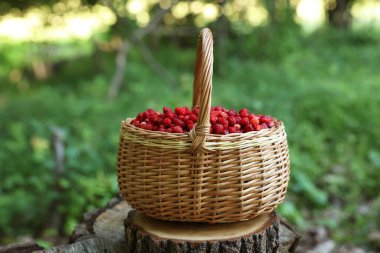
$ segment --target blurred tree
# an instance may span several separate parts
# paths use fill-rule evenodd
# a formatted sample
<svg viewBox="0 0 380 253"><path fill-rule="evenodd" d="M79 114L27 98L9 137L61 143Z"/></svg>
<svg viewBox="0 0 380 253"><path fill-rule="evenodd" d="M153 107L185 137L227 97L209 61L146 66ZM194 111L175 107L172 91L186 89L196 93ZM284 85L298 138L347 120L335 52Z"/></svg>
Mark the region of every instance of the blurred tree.
<svg viewBox="0 0 380 253"><path fill-rule="evenodd" d="M284 23L294 23L294 18L295 10L291 4L291 0L261 0L262 5L264 6L268 13L268 23L271 25L276 25Z"/></svg>
<svg viewBox="0 0 380 253"><path fill-rule="evenodd" d="M329 24L337 28L348 28L351 23L351 18L350 9L352 5L355 0L329 0L327 3L327 13Z"/></svg>

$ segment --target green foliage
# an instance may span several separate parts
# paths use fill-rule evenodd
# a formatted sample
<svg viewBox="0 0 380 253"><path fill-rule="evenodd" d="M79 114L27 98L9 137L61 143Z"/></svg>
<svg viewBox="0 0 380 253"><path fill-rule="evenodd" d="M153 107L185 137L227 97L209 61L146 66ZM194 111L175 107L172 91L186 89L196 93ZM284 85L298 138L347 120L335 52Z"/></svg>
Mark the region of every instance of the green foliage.
<svg viewBox="0 0 380 253"><path fill-rule="evenodd" d="M346 31L340 32L327 30L306 36L295 28L267 29L259 28L248 34L228 41L215 57L215 71L213 93L213 104L236 108L247 107L255 112L270 114L285 121L290 149L292 173L286 202L278 208L283 216L303 228L321 222L331 229L334 238L364 244L366 234L379 226L380 198L378 197L380 172L380 111L380 91L378 69L380 62L380 37L375 33ZM179 83L175 88L164 83L142 60L138 51L131 50L124 84L117 100L107 101L106 96L109 82L114 70L114 55L98 51L98 62L91 59L94 48L88 44L44 45L71 53L46 59L52 63L66 61L52 77L38 82L29 74L32 64L29 57L22 57L32 51L24 45L3 45L0 51L0 57L4 63L0 73L2 79L0 101L0 139L2 146L0 153L0 237L29 233L44 226L52 202L58 201L58 211L64 218L63 230L69 233L84 211L102 205L117 192L116 177L116 157L120 121L150 107L158 110L164 106L191 105L194 48L176 48L162 44L154 54ZM59 127L65 130L65 172L58 182L54 178L55 163L51 143L52 127ZM21 81L12 81L6 74L17 68L22 74ZM57 183L62 190L59 195L54 189ZM216 39L214 47L218 48L221 42ZM27 88L20 86L20 82L27 83ZM34 45L38 51L41 45Z"/></svg>

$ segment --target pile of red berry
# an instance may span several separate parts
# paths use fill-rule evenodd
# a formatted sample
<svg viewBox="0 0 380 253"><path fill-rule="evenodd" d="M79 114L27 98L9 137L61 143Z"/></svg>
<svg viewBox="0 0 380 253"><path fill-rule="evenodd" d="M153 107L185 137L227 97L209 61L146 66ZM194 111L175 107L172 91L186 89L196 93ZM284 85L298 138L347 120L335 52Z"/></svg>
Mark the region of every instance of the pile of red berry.
<svg viewBox="0 0 380 253"><path fill-rule="evenodd" d="M148 130L175 133L180 133L189 132L194 126L197 121L199 111L198 107L191 110L187 107L177 107L173 112L171 108L164 107L162 113L149 109L144 112L138 114L136 118L131 121L131 124L137 127ZM241 109L238 113L234 110L229 110L217 105L216 107L211 108L210 119L211 126L210 133L223 135L231 133L244 133L273 127L275 124L272 117L264 115L251 113L245 108Z"/></svg>

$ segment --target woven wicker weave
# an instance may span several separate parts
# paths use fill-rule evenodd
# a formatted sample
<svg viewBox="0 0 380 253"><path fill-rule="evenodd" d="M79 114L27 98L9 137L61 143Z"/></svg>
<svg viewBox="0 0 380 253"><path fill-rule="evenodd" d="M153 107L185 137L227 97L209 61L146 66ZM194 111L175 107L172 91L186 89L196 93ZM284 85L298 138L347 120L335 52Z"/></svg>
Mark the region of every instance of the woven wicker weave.
<svg viewBox="0 0 380 253"><path fill-rule="evenodd" d="M145 214L159 219L170 220L214 223L240 221L250 219L262 213L273 211L284 198L288 183L290 170L287 141L283 123L277 119L275 127L253 132L223 135L209 134L209 122L211 102L213 54L213 41L211 31L203 28L199 37L197 51L197 57L195 67L193 106L199 106L200 110L196 127L189 134L179 134L145 130L133 126L128 119L121 123L120 141L118 157L118 181L121 194L132 206Z"/></svg>

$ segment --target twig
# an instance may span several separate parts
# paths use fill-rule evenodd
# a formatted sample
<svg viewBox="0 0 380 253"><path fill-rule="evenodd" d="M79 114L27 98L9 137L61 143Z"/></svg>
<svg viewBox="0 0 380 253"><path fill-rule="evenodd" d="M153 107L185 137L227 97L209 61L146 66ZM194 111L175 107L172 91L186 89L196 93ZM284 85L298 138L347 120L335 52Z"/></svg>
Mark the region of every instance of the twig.
<svg viewBox="0 0 380 253"><path fill-rule="evenodd" d="M123 41L122 45L119 50L117 54L116 61L116 70L112 79L109 90L108 95L108 99L114 99L117 95L123 81L125 73L127 60L128 55L129 51L134 44L141 43L141 41L146 35L155 30L161 21L164 16L171 8L163 9L159 8L156 12L153 17L150 21L147 26L136 30L131 35L130 39L126 38ZM111 9L117 13L116 9L111 7ZM150 59L151 63L153 61ZM150 57L153 58L153 56Z"/></svg>
<svg viewBox="0 0 380 253"><path fill-rule="evenodd" d="M138 46L139 49L142 56L144 60L152 69L158 76L166 82L170 83L173 89L177 86L177 82L171 75L155 58L151 51L146 45L146 44L141 41Z"/></svg>
<svg viewBox="0 0 380 253"><path fill-rule="evenodd" d="M108 94L108 98L110 99L114 99L117 95L123 81L127 62L127 57L129 50L131 46L129 40L125 39L124 40L117 54L116 59L116 70L111 82Z"/></svg>

